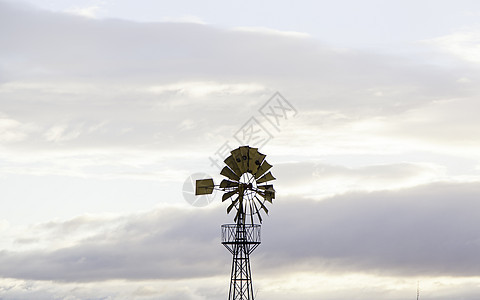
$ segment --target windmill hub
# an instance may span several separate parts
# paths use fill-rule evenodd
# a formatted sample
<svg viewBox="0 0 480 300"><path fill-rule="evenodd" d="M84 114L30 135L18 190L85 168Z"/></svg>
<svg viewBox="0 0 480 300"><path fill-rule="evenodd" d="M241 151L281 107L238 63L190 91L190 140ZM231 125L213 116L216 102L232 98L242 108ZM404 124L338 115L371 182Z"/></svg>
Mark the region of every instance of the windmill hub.
<svg viewBox="0 0 480 300"><path fill-rule="evenodd" d="M244 197L251 201L254 197L256 193L257 186L255 178L252 174L248 173L244 173L240 178L239 183L239 193L243 193Z"/></svg>

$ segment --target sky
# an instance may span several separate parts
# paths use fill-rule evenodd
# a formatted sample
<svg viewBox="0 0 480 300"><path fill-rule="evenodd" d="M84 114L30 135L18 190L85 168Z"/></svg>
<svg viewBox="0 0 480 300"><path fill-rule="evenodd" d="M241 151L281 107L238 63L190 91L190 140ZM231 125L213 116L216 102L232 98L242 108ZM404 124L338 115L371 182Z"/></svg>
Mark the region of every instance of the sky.
<svg viewBox="0 0 480 300"><path fill-rule="evenodd" d="M0 0L0 269L0 299L107 299L218 300L227 298L232 255L220 244L220 224L234 222L219 194L205 200L191 197L191 179L209 176L220 182L219 167L230 150L246 144L259 149L274 167L276 198L262 224L262 245L251 255L255 299L393 300L416 299L418 285L421 299L477 299L480 292L480 138L478 132L480 125L480 1L269 1L37 0Z"/></svg>

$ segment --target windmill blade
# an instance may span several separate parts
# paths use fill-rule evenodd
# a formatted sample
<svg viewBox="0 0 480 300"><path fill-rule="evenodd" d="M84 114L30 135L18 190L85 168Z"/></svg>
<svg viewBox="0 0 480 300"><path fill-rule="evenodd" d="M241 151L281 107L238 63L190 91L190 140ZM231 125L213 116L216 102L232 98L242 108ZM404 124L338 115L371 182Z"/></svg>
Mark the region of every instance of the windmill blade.
<svg viewBox="0 0 480 300"><path fill-rule="evenodd" d="M272 199L275 199L275 190L273 189L273 185L265 185L261 186L258 186L256 187L265 191L259 191L259 193L263 198L271 203L272 203Z"/></svg>
<svg viewBox="0 0 480 300"><path fill-rule="evenodd" d="M222 195L222 202L223 202L231 197L238 192L236 188L235 190L227 192Z"/></svg>
<svg viewBox="0 0 480 300"><path fill-rule="evenodd" d="M273 186L272 188L266 190L265 192L271 195L271 199L275 199L275 195L276 193L274 189L273 190Z"/></svg>
<svg viewBox="0 0 480 300"><path fill-rule="evenodd" d="M274 193L266 192L259 192L258 194L262 196L265 200L271 203L272 203L272 199L276 198Z"/></svg>
<svg viewBox="0 0 480 300"><path fill-rule="evenodd" d="M238 187L240 183L232 181L225 179L220 183L220 188L229 188Z"/></svg>
<svg viewBox="0 0 480 300"><path fill-rule="evenodd" d="M275 191L273 189L273 185L269 184L264 184L266 185L257 185L257 188L265 190L271 190Z"/></svg>
<svg viewBox="0 0 480 300"><path fill-rule="evenodd" d="M238 148L241 156L241 168L240 168L243 172L244 173L248 171L248 164L249 148L251 148L247 146L243 146Z"/></svg>
<svg viewBox="0 0 480 300"><path fill-rule="evenodd" d="M249 152L250 147L248 146L243 146L239 148L242 156L242 162L247 172L248 168L248 164Z"/></svg>
<svg viewBox="0 0 480 300"><path fill-rule="evenodd" d="M237 175L240 177L242 174L233 155L229 155L224 161L225 162L227 166L229 166L232 171Z"/></svg>
<svg viewBox="0 0 480 300"><path fill-rule="evenodd" d="M272 168L272 164L271 166L265 159L258 169L256 173L254 173L254 175L256 179L263 175L266 172L271 168Z"/></svg>
<svg viewBox="0 0 480 300"><path fill-rule="evenodd" d="M232 151L231 152L232 155L241 173L242 174L246 172L247 172L248 149L247 151L243 150L241 150L245 148L245 145L244 147L240 147Z"/></svg>
<svg viewBox="0 0 480 300"><path fill-rule="evenodd" d="M263 210L264 210L267 215L268 215L268 210L264 204L259 200L261 199L258 199L255 195L255 198L258 202Z"/></svg>
<svg viewBox="0 0 480 300"><path fill-rule="evenodd" d="M252 201L253 204L255 208L257 216L258 216L260 223L262 223L262 218L258 208L254 201Z"/></svg>
<svg viewBox="0 0 480 300"><path fill-rule="evenodd" d="M260 183L266 182L269 181L277 179L270 173L272 172L269 172L262 177L257 180L257 184Z"/></svg>
<svg viewBox="0 0 480 300"><path fill-rule="evenodd" d="M237 181L241 178L237 175L230 169L226 166L225 166L220 173L222 175L230 179Z"/></svg>
<svg viewBox="0 0 480 300"><path fill-rule="evenodd" d="M227 208L227 214L230 213L230 212L238 201L239 199L238 197L233 201L232 202Z"/></svg>
<svg viewBox="0 0 480 300"><path fill-rule="evenodd" d="M201 179L196 181L195 195L201 195L212 194L212 193L214 189L214 184L213 179Z"/></svg>
<svg viewBox="0 0 480 300"><path fill-rule="evenodd" d="M233 157L234 161L237 166L237 167L242 174L244 173L241 167L242 165L242 156L239 148L235 149L236 150L231 151L231 156Z"/></svg>
<svg viewBox="0 0 480 300"><path fill-rule="evenodd" d="M266 155L259 153L257 148L250 148L249 150L248 163L248 172L255 174L263 161L265 159Z"/></svg>

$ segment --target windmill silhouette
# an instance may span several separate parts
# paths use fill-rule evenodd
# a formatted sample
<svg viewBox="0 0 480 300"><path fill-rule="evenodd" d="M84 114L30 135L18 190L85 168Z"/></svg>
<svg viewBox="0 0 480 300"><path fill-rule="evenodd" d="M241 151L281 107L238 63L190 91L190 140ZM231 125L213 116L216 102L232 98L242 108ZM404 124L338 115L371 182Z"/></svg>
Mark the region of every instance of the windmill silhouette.
<svg viewBox="0 0 480 300"><path fill-rule="evenodd" d="M417 296L416 300L419 300L420 290L419 285L419 281L417 281Z"/></svg>
<svg viewBox="0 0 480 300"><path fill-rule="evenodd" d="M266 155L260 153L257 148L252 148L248 146L243 146L231 151L231 155L224 160L226 165L220 173L227 178L221 181L220 185L215 185L213 179L202 179L196 181L196 195L211 194L215 188L223 192L222 201L232 201L227 208L228 215L235 207L234 224L222 224L222 244L230 251L233 256L230 281L229 300L254 300L250 263L250 254L261 244L260 233L261 225L254 222L257 220L262 223L261 210L268 214L266 202L272 203L276 193L269 181L276 180L269 170L273 167L265 159Z"/></svg>

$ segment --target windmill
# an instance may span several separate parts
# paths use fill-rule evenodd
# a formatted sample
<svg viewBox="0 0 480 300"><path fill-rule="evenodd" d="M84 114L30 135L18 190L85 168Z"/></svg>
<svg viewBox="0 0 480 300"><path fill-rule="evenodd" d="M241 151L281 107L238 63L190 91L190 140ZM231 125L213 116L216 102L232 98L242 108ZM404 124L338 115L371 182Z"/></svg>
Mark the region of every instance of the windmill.
<svg viewBox="0 0 480 300"><path fill-rule="evenodd" d="M419 281L417 281L417 299L415 300L419 300L420 289L419 286Z"/></svg>
<svg viewBox="0 0 480 300"><path fill-rule="evenodd" d="M276 180L269 170L273 167L265 159L266 155L260 153L257 148L242 146L230 152L232 154L224 160L226 165L219 173L227 178L221 181L220 185L215 185L213 179L202 179L196 181L196 195L210 194L216 189L225 192L222 196L222 201L231 201L227 209L228 215L235 207L234 224L222 224L222 244L230 251L233 256L229 294L229 300L254 300L249 256L260 244L260 226L256 221L262 223L261 211L268 215L267 202L271 203L275 197L275 191L269 181Z"/></svg>

